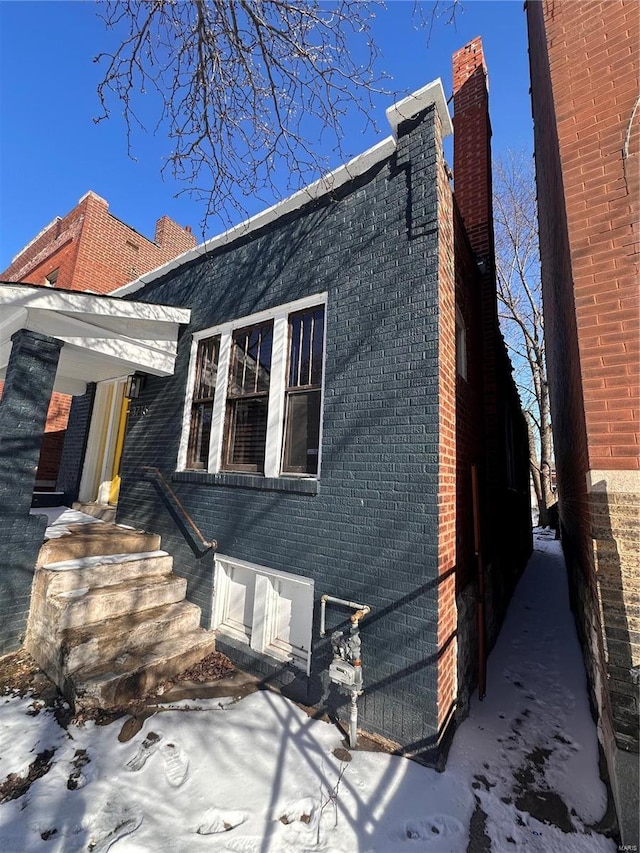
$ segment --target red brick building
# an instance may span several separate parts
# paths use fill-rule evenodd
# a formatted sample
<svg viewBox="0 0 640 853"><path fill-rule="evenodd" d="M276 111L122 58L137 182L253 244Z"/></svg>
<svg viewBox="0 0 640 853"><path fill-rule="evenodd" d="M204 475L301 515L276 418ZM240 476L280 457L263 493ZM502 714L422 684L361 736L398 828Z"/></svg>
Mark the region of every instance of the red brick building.
<svg viewBox="0 0 640 853"><path fill-rule="evenodd" d="M33 284L72 290L106 294L193 247L196 241L189 228L183 228L164 215L157 222L153 241L148 239L110 213L108 202L90 190L79 201L75 208L63 217L57 217L14 257L9 267L0 274L0 280ZM52 399L38 467L38 485L41 489L54 487L68 418L71 397L55 393Z"/></svg>
<svg viewBox="0 0 640 853"><path fill-rule="evenodd" d="M557 470L561 531L570 574L571 590L598 718L600 738L608 764L624 844L638 845L638 669L640 658L639 532L640 528L640 360L638 262L640 108L639 104L640 12L636 0L593 2L586 0L531 0L527 2L546 341Z"/></svg>

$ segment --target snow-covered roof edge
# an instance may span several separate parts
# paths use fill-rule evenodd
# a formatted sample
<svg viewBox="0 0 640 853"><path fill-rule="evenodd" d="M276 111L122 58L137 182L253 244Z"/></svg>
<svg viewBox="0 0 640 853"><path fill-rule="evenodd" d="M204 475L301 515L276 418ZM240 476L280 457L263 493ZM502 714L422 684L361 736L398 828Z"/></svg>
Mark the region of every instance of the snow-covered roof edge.
<svg viewBox="0 0 640 853"><path fill-rule="evenodd" d="M389 107L386 112L393 134L358 156L290 196L214 237L185 252L168 262L113 291L110 295L121 297L135 292L154 280L183 265L222 246L226 245L277 220L286 214L299 209L311 201L319 199L366 172L377 164L391 156L395 149L397 130L401 122L412 118L434 103L442 121L443 137L452 133L453 129L441 80L437 79Z"/></svg>

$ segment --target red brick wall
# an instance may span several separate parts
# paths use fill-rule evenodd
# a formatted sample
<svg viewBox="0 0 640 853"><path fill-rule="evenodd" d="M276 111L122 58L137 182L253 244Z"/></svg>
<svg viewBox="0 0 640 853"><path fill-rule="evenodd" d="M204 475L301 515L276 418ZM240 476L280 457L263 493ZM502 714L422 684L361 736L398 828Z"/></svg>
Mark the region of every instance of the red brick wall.
<svg viewBox="0 0 640 853"><path fill-rule="evenodd" d="M44 285L47 274L59 269L56 287L75 290L90 290L100 293L108 293L193 247L197 241L191 233L164 216L156 224L156 242L152 242L112 215L107 202L90 191L83 197L75 208L63 218L58 218L15 258L12 263L0 276L4 280Z"/></svg>
<svg viewBox="0 0 640 853"><path fill-rule="evenodd" d="M640 561L637 545L640 525L640 495L638 491L640 395L638 252L640 111L637 107L640 69L640 16L636 0L567 0L563 2L528 0L527 4L546 341L563 546L569 572L571 596L583 645L592 694L599 715L598 730L608 763L623 843L637 843L638 770L637 688L634 672L640 662L638 584Z"/></svg>
<svg viewBox="0 0 640 853"><path fill-rule="evenodd" d="M0 276L1 280L22 282L33 284L44 284L47 276L57 270L59 271L56 287L71 288L73 280L80 235L83 226L85 215L84 205L80 204L63 218L58 217L49 225L26 247L16 256L10 265Z"/></svg>
<svg viewBox="0 0 640 853"><path fill-rule="evenodd" d="M86 215L79 243L79 247L73 282L74 289L107 293L121 286L194 246L196 241L192 234L179 227L165 216L161 219L156 233L163 240L161 244L153 243L110 214L106 203L90 195L86 201Z"/></svg>
<svg viewBox="0 0 640 853"><path fill-rule="evenodd" d="M638 226L640 209L638 188L640 112L631 120L639 89L640 15L637 2L565 0L560 16L550 3L544 3L562 175L564 185L584 397L590 469L640 469L640 290L638 286ZM621 156L628 142L627 156Z"/></svg>
<svg viewBox="0 0 640 853"><path fill-rule="evenodd" d="M164 215L156 222L155 243L149 240L112 215L107 201L89 191L65 217L58 217L18 254L9 267L0 275L0 279L42 285L54 270L58 272L55 288L108 293L193 247L196 241L190 231L181 227ZM53 394L46 425L38 472L38 482L55 480L71 398L65 395Z"/></svg>
<svg viewBox="0 0 640 853"><path fill-rule="evenodd" d="M441 734L455 711L457 692L457 633L456 582L456 466L457 462L456 429L455 264L453 218L453 200L441 148L439 146L438 182L439 278L438 302L439 308L438 342L439 374L438 390L439 424L438 563L439 568L438 609L438 729Z"/></svg>

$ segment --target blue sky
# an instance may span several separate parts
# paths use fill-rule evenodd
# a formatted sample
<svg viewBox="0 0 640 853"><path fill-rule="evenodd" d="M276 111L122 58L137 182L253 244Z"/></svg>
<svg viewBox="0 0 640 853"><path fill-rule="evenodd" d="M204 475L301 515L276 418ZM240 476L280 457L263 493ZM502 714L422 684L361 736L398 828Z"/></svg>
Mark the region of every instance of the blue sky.
<svg viewBox="0 0 640 853"><path fill-rule="evenodd" d="M135 136L135 161L128 158L123 124L119 117L97 125L92 120L100 112L96 92L101 70L92 61L95 55L109 46L108 37L92 2L22 0L18 2L0 2L0 271L8 266L13 256L57 215L65 215L89 188L109 201L111 213L152 239L156 220L165 213L183 225L191 225L199 238L203 205L186 197L173 197L183 186L161 176L162 157L168 150L163 139L149 134ZM489 73L494 156L507 149L533 150L525 18L522 0L462 0L453 26L436 20L427 45L427 32L416 27L412 0L388 0L386 8L378 10L372 33L382 53L378 67L393 78L385 85L399 94L376 97L377 134L352 121L346 124L344 148L352 157L370 147L390 132L383 110L399 97L440 76L448 98L451 93L451 53L476 36L482 36ZM225 229L224 223L211 220L204 236L210 237ZM246 203L250 214L265 208L264 202Z"/></svg>

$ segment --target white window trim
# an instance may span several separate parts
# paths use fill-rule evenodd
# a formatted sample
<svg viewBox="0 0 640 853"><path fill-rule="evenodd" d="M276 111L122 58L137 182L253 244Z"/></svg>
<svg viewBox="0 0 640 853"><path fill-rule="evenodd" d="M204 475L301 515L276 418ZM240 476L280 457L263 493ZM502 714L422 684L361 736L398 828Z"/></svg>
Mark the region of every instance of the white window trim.
<svg viewBox="0 0 640 853"><path fill-rule="evenodd" d="M284 571L276 570L218 553L214 557L215 577L212 611L211 628L247 644L255 651L278 660L288 660L305 669L307 676L310 675L314 595L315 583L312 579ZM308 629L301 646L306 655L301 656L299 652L291 652L279 647L278 640L272 636L277 614L278 597L273 588L271 580L283 579L296 584L308 608ZM251 634L249 638L224 623L228 603L229 583L228 570L235 567L251 571L256 574Z"/></svg>
<svg viewBox="0 0 640 853"><path fill-rule="evenodd" d="M235 330L268 321L273 319L273 335L264 476L271 478L283 476L300 478L300 474L281 474L284 430L285 397L288 350L288 319L290 314L327 304L327 292L314 295L193 333L177 463L177 471L186 471L189 433L191 420L191 406L194 388L196 356L199 340L220 335L220 346L210 438L209 455L207 473L218 474L222 469L223 446L227 391L232 334ZM308 479L319 479L321 467L324 397L324 384L327 326L325 309L321 395L320 433L317 475L303 475Z"/></svg>

